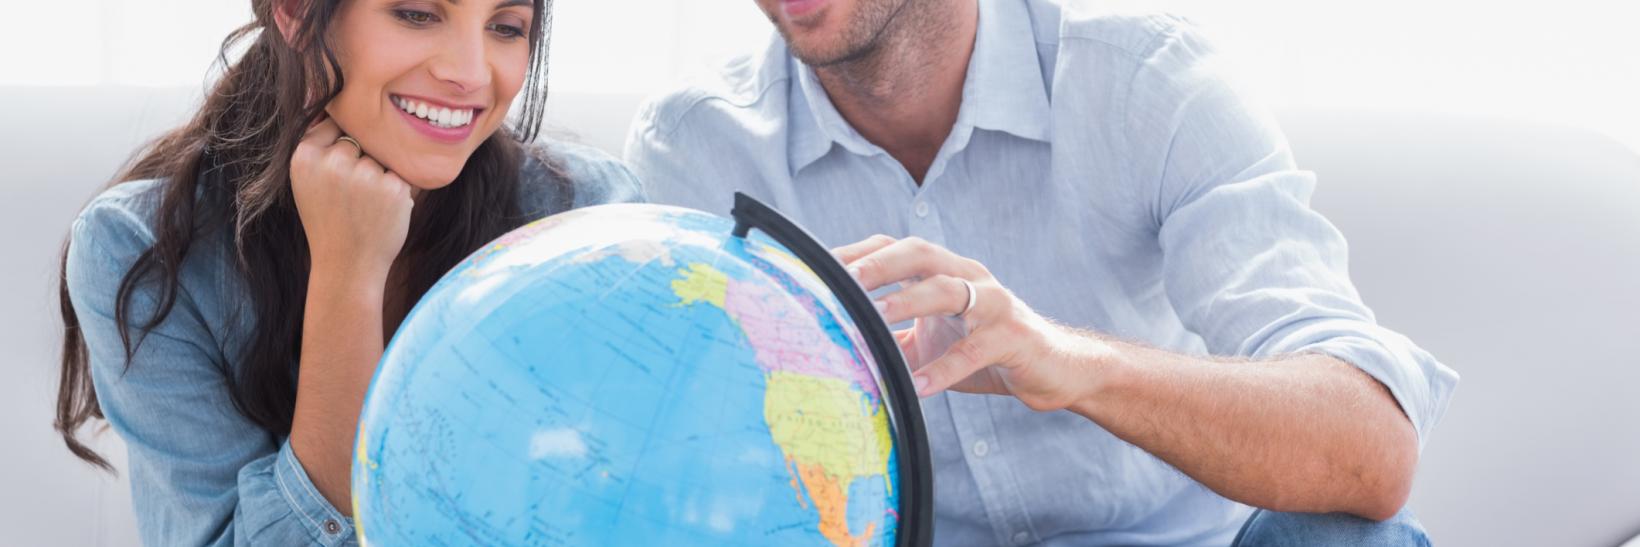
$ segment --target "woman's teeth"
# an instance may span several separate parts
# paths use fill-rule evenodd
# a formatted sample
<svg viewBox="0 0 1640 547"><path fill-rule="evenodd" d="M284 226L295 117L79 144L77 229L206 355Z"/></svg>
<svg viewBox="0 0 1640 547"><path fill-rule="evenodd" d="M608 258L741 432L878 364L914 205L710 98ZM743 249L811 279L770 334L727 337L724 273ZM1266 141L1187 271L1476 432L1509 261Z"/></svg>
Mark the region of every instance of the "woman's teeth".
<svg viewBox="0 0 1640 547"><path fill-rule="evenodd" d="M442 128L452 128L465 126L471 122L475 111L471 109L453 110L429 105L425 103L400 97L395 97L396 104L401 110L425 120L431 125Z"/></svg>

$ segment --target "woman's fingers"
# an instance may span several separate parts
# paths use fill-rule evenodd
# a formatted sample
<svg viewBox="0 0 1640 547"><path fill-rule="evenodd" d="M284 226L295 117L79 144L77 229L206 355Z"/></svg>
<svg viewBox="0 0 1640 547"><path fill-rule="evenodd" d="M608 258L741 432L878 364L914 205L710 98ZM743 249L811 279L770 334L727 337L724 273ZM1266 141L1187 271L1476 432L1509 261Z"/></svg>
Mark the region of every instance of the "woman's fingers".
<svg viewBox="0 0 1640 547"><path fill-rule="evenodd" d="M301 141L305 143L311 143L322 148L334 144L342 134L341 129L332 118L326 116L307 130Z"/></svg>
<svg viewBox="0 0 1640 547"><path fill-rule="evenodd" d="M336 142L342 134L340 127L331 119L326 117L309 129L299 142L291 159L291 169L293 177L322 167L329 170L341 169L351 165L350 159L357 156L350 144ZM337 149L337 145L347 149L346 154Z"/></svg>
<svg viewBox="0 0 1640 547"><path fill-rule="evenodd" d="M407 209L414 204L413 197L413 193L414 187L409 183L398 176L397 174L387 170L383 166L377 165L376 168L382 171L382 180L389 185L394 191L394 195L405 200Z"/></svg>
<svg viewBox="0 0 1640 547"><path fill-rule="evenodd" d="M385 275L406 241L413 202L411 186L370 156L362 155L352 142L337 142L343 133L334 121L327 119L316 124L301 141L291 159L290 180L297 211L302 223L314 264L339 265L344 269Z"/></svg>

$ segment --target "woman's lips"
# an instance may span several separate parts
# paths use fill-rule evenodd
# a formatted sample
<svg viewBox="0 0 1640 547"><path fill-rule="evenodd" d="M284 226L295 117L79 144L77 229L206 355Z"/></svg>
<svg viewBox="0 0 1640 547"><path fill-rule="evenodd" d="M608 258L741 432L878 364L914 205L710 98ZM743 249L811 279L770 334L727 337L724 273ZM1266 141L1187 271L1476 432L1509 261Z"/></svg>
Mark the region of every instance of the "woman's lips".
<svg viewBox="0 0 1640 547"><path fill-rule="evenodd" d="M401 98L390 96L389 101L393 104L394 110L416 130L426 136L436 141L444 143L462 143L470 137L484 109L473 109L472 119L462 125L454 127L448 127L433 124L430 120L424 119L401 108L397 104ZM414 100L420 99L410 98Z"/></svg>

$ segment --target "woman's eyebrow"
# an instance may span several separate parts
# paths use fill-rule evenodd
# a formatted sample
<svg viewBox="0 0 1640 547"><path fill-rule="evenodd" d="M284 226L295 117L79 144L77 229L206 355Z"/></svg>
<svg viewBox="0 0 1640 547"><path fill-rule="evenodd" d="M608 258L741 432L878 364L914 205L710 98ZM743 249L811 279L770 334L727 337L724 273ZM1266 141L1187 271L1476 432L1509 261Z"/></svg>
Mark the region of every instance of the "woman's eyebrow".
<svg viewBox="0 0 1640 547"><path fill-rule="evenodd" d="M517 6L533 7L533 0L506 0L495 5L496 10ZM461 0L444 0L448 3L454 5L460 5Z"/></svg>

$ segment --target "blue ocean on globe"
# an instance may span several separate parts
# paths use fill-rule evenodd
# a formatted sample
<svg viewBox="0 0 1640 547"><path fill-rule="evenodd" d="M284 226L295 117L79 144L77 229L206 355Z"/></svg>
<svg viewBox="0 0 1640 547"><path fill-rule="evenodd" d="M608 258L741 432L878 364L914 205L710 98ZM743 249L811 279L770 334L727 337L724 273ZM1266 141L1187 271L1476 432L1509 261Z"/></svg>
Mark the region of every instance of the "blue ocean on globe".
<svg viewBox="0 0 1640 547"><path fill-rule="evenodd" d="M756 234L746 239L731 236L731 220L692 210L654 205L620 204L578 209L524 226L475 253L439 281L410 313L384 353L361 414L352 480L354 518L362 545L875 545L895 543L899 494L894 442L874 363L844 309L813 272L783 247Z"/></svg>

